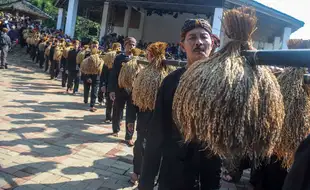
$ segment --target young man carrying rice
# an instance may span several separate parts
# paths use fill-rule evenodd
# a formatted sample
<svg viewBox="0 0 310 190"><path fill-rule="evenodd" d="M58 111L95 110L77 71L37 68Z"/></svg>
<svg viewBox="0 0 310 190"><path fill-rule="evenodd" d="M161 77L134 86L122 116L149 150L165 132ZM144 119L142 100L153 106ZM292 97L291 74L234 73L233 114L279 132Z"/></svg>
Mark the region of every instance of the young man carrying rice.
<svg viewBox="0 0 310 190"><path fill-rule="evenodd" d="M170 189L186 190L199 189L209 190L214 189L218 189L220 185L221 159L216 156L208 156L208 150L201 151L202 147L197 143L182 144L183 139L172 118L172 105L174 94L183 73L196 61L208 58L213 51L218 47L219 41L212 33L210 24L205 19L190 19L185 22L181 32L181 48L186 52L188 59L188 64L186 68L182 68L175 71L166 77L163 82L158 94L152 120L148 128L149 129L146 141L146 146L141 174L139 182L139 190L148 190L153 189L155 178L159 170L159 190Z"/></svg>
<svg viewBox="0 0 310 190"><path fill-rule="evenodd" d="M129 146L133 146L133 142L132 139L134 131L133 126L135 122L135 118L130 117L131 114L127 114L127 113L131 113L135 112L135 108L132 102L131 98L131 94L123 88L119 88L118 81L119 74L123 64L126 64L133 55L131 51L136 45L136 39L132 37L126 38L124 43L125 47L125 53L116 56L109 78L108 90L110 98L114 102L113 109L112 121L113 135L117 137L120 130L120 122L123 115L123 110L126 103L126 132L125 140Z"/></svg>

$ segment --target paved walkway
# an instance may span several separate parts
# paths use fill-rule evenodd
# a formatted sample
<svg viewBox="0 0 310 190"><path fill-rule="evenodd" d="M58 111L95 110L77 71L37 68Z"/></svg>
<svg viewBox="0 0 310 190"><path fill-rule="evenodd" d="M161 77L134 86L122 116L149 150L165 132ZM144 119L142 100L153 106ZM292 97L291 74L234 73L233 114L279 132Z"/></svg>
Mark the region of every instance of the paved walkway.
<svg viewBox="0 0 310 190"><path fill-rule="evenodd" d="M82 95L74 96L65 94L65 89L61 88L60 81L50 80L48 75L44 73L29 58L24 52L19 51L9 55L10 70L0 70L0 140L0 189L46 190L61 189L66 190L75 189L87 190L126 189L135 189L129 182L129 175L132 171L132 149L123 143L124 135L124 129L118 138L111 136L111 125L105 125L103 121L105 117L103 106L95 113L88 112L89 105L84 105ZM236 190L235 185L223 183L222 189ZM242 179L238 189L246 189Z"/></svg>

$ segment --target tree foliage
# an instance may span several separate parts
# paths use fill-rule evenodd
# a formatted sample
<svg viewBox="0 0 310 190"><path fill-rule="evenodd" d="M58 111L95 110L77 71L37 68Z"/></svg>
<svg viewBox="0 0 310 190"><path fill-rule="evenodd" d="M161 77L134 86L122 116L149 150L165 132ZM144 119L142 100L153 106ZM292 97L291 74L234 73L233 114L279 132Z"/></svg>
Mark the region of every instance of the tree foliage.
<svg viewBox="0 0 310 190"><path fill-rule="evenodd" d="M43 11L47 13L48 14L54 18L52 19L50 19L44 20L43 25L49 28L55 28L56 26L57 15L58 15L57 7L54 6L55 0L30 0L31 3L39 8Z"/></svg>
<svg viewBox="0 0 310 190"><path fill-rule="evenodd" d="M100 23L94 22L88 19L78 16L77 18L75 30L75 37L80 40L84 38L88 38L92 40L97 39L98 39L100 27ZM53 17L55 19L48 19L43 22L43 25L49 28L56 28L56 25L58 13L58 8L54 6L55 2L55 0L30 0L30 2L45 12ZM90 28L94 28L98 30L97 35L93 36L89 34L89 30Z"/></svg>

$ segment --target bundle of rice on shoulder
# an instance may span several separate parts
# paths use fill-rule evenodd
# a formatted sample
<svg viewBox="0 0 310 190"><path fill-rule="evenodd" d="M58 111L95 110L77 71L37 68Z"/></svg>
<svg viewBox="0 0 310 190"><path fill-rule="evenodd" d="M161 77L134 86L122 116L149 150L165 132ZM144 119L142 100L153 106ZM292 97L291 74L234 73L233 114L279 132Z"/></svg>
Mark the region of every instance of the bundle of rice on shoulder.
<svg viewBox="0 0 310 190"><path fill-rule="evenodd" d="M119 86L120 88L124 88L129 90L131 91L134 79L140 71L140 70L144 68L143 65L139 64L138 65L138 60L142 59L140 58L141 50L137 48L134 48L130 51L132 51L133 57L125 64L123 64L122 68L121 68L118 80Z"/></svg>
<svg viewBox="0 0 310 190"><path fill-rule="evenodd" d="M222 49L213 55L210 59L199 61L189 68L182 77L174 97L173 106L173 117L186 142L195 141L200 141L215 154L220 156L228 161L229 165L234 166L245 156L258 160L270 156L273 152L275 146L279 139L285 115L283 98L281 92L277 79L271 71L264 66L257 66L250 63L246 58L241 55L242 50L252 50L252 36L256 29L257 20L254 9L249 7L241 7L236 9L228 10L224 13L222 21L225 33L230 40Z"/></svg>
<svg viewBox="0 0 310 190"><path fill-rule="evenodd" d="M132 99L134 104L139 107L140 111L153 111L155 107L156 97L159 88L163 80L169 73L173 71L173 69L165 64L164 64L163 60L165 60L165 53L167 46L167 44L163 42L156 42L149 45L147 49L148 54L151 55L152 59L147 66L138 73L137 77L133 80Z"/></svg>
<svg viewBox="0 0 310 190"><path fill-rule="evenodd" d="M281 135L281 141L277 145L275 149L275 153L281 160L282 158L283 167L288 168L293 164L294 159L294 155L299 145L310 133L310 88L309 84L305 84L305 80L307 80L304 75L308 73L308 68L288 68L278 76L278 80L281 87L282 94L284 99L285 111L285 115L283 127ZM310 49L310 40L292 39L288 41L288 49Z"/></svg>

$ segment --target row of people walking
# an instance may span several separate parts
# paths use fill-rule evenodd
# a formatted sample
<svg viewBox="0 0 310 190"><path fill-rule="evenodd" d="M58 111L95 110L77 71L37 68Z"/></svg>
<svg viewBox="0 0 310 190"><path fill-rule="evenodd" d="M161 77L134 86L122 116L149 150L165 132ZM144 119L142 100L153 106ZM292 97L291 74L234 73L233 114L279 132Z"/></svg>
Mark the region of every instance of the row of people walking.
<svg viewBox="0 0 310 190"><path fill-rule="evenodd" d="M149 45L146 50L146 59L148 64L141 69L135 65L130 65L134 68L132 85L128 87L120 86L120 76L123 69L130 64L138 64L130 61L140 59L139 54L135 55L136 38L130 37L126 38L124 42L124 51L121 53L121 44L114 43L110 52L100 52L98 42L94 41L89 45L80 46L79 41L67 42L63 39L49 38L45 35L39 36L34 32L28 41L28 51L34 60L38 57L41 69L45 65L45 71L49 71L51 79L57 78L58 74L62 71L62 86L67 88L67 93L78 94L80 77L84 84L84 103L88 103L89 93L91 90L90 111L96 111L95 105L97 97L101 103L106 98L106 122L112 122L113 135L117 137L120 130L120 123L123 116L123 111L126 107L125 127L126 131L125 140L129 146L134 146L134 172L131 177L131 183L138 183L139 190L152 190L157 183L159 190L189 190L193 189L214 190L220 188L222 160L219 156L214 155L199 142L183 143L183 137L177 128L172 116L172 103L175 92L184 72L196 62L207 58L212 55L219 46L219 39L212 32L210 24L205 19L189 19L184 24L181 30L181 47L186 53L188 59L186 68L171 69L163 64L167 44L163 42L157 42ZM255 189L275 190L282 189L287 172L283 170L279 164L273 167L272 163L267 163L260 170L262 175L255 179L256 168L252 169L251 181ZM137 137L135 143L132 142L135 127L136 125ZM155 176L159 176L157 181Z"/></svg>

